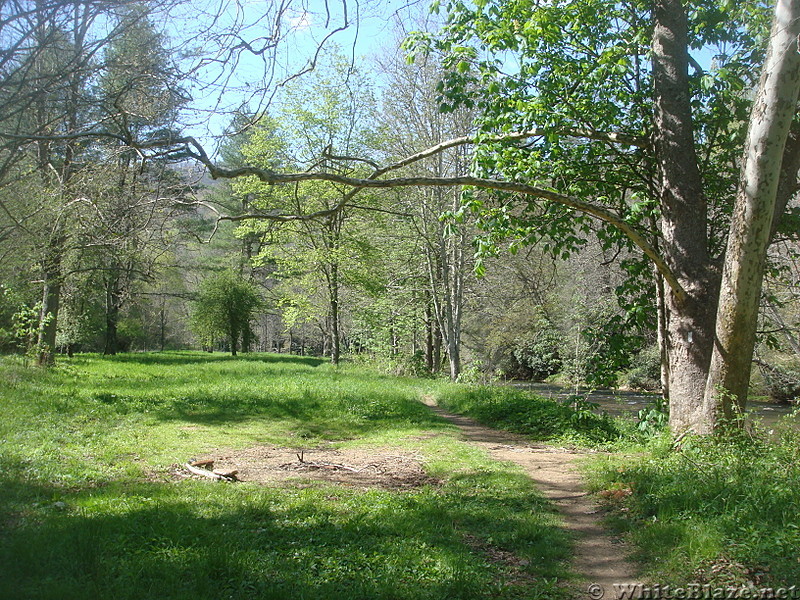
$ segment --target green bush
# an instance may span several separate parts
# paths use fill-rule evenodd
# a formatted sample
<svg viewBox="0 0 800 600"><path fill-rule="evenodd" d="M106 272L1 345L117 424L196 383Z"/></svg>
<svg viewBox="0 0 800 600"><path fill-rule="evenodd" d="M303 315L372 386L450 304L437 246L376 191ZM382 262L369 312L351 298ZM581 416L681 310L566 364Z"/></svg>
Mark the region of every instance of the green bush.
<svg viewBox="0 0 800 600"><path fill-rule="evenodd" d="M559 350L563 343L560 335L554 329L543 329L536 332L530 337L519 340L512 351L518 367L519 371L525 374L525 378L540 382L561 370L562 362Z"/></svg>
<svg viewBox="0 0 800 600"><path fill-rule="evenodd" d="M9 353L18 351L25 348L27 342L24 324L33 320L37 316L35 308L27 305L19 294L0 283L0 353Z"/></svg>
<svg viewBox="0 0 800 600"><path fill-rule="evenodd" d="M631 362L631 368L624 375L621 380L622 384L633 389L653 391L657 391L661 389L661 370L660 351L657 345L653 345L644 349L635 356Z"/></svg>
<svg viewBox="0 0 800 600"><path fill-rule="evenodd" d="M771 365L766 367L762 367L762 372L767 393L774 401L787 403L796 401L800 396L800 370L791 367L776 365Z"/></svg>

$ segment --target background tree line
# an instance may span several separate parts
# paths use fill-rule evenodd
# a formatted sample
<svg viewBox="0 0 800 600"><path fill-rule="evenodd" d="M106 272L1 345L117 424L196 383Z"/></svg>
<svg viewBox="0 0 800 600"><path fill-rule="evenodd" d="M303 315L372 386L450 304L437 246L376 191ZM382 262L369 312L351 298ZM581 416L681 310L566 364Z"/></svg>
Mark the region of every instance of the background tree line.
<svg viewBox="0 0 800 600"><path fill-rule="evenodd" d="M555 376L595 387L620 384L657 388L688 403L673 415L677 429L708 419L715 384L724 384L741 396L741 381L709 383L717 305L724 267L752 103L769 38L769 7L663 1L654 8L590 0L541 7L511 2L449 3L442 28L410 38L414 64L406 62L399 34L393 49L358 65L336 46L320 46L301 77L287 76L275 88L278 43L292 32L285 28L258 49L242 27L193 50L168 27L184 2L39 1L6 3L2 19L0 190L0 328L5 351L24 350L46 365L57 350L118 350L189 347L272 350L326 355L335 363L345 355L384 361L400 371L448 374L453 379L482 372L539 379ZM752 288L759 306L757 362L776 396L794 396L798 345L797 276L797 178L800 144L792 127L783 151L763 290ZM244 52L264 57L264 88L230 114L226 139L213 161L186 140L187 110L204 85L200 70L216 61L230 75ZM388 172L425 183L414 187L378 184ZM274 186L272 173L327 174ZM242 300L236 317L216 309L225 298ZM428 185L443 180L479 183L471 187ZM702 67L691 54L701 49L714 57ZM215 180L205 178L192 158L206 164ZM287 14L264 15L280 25ZM214 46L218 60L202 52Z"/></svg>

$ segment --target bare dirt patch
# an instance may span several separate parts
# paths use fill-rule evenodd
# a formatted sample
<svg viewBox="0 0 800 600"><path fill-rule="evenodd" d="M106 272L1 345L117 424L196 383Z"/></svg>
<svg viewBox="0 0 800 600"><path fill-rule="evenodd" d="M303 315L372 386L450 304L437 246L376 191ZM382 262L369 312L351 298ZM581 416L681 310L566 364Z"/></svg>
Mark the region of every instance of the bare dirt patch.
<svg viewBox="0 0 800 600"><path fill-rule="evenodd" d="M320 448L298 450L284 447L264 445L239 450L221 449L194 458L194 460L212 460L214 470L235 470L237 480L244 482L252 482L267 485L301 485L310 481L317 481L353 487L395 489L408 489L428 485L439 485L441 481L426 474L421 456L383 448L379 449L370 448L348 449ZM186 477L192 476L181 465L176 465L175 472Z"/></svg>

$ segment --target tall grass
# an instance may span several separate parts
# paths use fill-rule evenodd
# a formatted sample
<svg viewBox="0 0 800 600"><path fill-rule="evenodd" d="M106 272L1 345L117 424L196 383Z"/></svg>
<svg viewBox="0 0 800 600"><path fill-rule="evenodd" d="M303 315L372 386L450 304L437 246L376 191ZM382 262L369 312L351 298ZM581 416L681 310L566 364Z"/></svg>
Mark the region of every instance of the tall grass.
<svg viewBox="0 0 800 600"><path fill-rule="evenodd" d="M657 437L643 448L631 448L632 452L594 458L586 467L594 488L610 502L612 523L621 530L627 532L636 549L636 555L654 581L679 585L695 582L723 585L753 585L791 586L800 581L800 561L796 552L800 544L800 460L800 436L796 424L787 422L777 436L754 436L743 433L732 438L686 438L676 450L668 433Z"/></svg>
<svg viewBox="0 0 800 600"><path fill-rule="evenodd" d="M486 386L458 387L452 386L438 394L439 403L446 408L472 417L484 424L523 434L537 440L570 443L580 445L592 445L615 440L620 437L621 432L617 424L606 415L597 413L591 403L579 398L564 402L555 401L542 398L528 391L508 387Z"/></svg>

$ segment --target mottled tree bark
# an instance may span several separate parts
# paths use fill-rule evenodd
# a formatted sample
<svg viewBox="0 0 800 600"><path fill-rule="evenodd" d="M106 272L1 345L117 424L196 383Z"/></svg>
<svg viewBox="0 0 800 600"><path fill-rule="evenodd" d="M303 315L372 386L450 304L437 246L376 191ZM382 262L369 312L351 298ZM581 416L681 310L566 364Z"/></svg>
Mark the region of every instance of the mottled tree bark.
<svg viewBox="0 0 800 600"><path fill-rule="evenodd" d="M800 56L797 45L800 32L800 0L778 0L766 59L763 68L757 96L752 109L742 163L740 182L731 223L723 272L712 360L706 390L706 402L721 406L727 419L742 411L746 402L754 348L757 322L767 249L772 236L782 163L800 89Z"/></svg>
<svg viewBox="0 0 800 600"><path fill-rule="evenodd" d="M714 318L717 302L716 278L710 262L707 241L707 210L695 147L688 78L687 16L680 0L657 0L654 5L653 64L654 90L654 139L660 178L661 229L665 259L686 293L684 297L669 289L664 297L666 325L665 347L668 361L668 380L670 407L670 425L674 432L691 429L699 433L708 433L711 416L704 402L705 385L711 355Z"/></svg>
<svg viewBox="0 0 800 600"><path fill-rule="evenodd" d="M52 238L45 251L45 257L43 263L43 286L42 303L39 321L39 329L37 343L38 348L37 365L42 366L49 366L55 363L55 350L58 318L63 277L62 268L62 258L65 239L63 235L57 234Z"/></svg>

